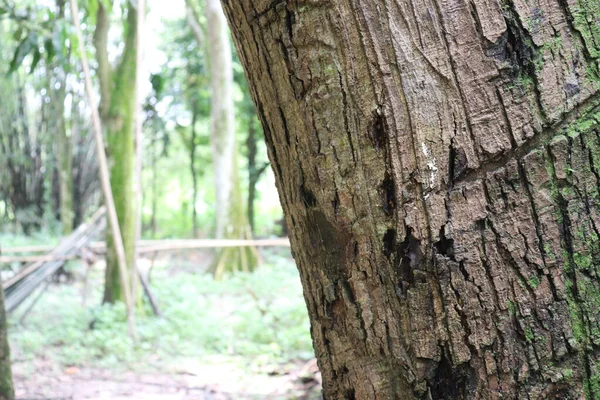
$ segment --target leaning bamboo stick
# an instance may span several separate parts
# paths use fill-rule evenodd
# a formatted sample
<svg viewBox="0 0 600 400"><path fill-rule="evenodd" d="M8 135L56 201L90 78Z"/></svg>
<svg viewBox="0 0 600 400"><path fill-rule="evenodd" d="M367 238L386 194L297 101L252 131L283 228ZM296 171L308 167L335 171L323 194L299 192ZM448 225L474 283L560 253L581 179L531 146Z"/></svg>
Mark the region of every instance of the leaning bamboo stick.
<svg viewBox="0 0 600 400"><path fill-rule="evenodd" d="M130 336L135 337L136 335L134 319L134 310L124 247L119 225L110 182L108 166L106 158L104 143L98 109L94 105L94 95L92 83L79 18L79 13L76 0L70 0L71 7L71 11L79 46L79 50L84 74L86 91L92 114L93 129L96 143L97 153L101 182L107 210L108 217L116 249L119 272L122 284L122 288L127 309L128 328Z"/></svg>

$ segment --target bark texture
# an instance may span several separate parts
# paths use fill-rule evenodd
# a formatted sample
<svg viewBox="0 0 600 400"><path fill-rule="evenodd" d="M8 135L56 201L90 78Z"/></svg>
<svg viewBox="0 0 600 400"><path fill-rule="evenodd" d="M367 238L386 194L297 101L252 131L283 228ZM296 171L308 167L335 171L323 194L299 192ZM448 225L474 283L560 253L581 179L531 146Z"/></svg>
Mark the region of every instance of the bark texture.
<svg viewBox="0 0 600 400"><path fill-rule="evenodd" d="M600 57L600 2L596 0L322 0L222 0L262 123L311 319L313 342L324 380L324 395L330 399L561 399L600 398L600 130L598 62Z"/></svg>
<svg viewBox="0 0 600 400"><path fill-rule="evenodd" d="M12 400L15 398L12 378L12 374L9 345L8 340L8 330L7 317L4 302L4 291L0 281L0 400Z"/></svg>
<svg viewBox="0 0 600 400"><path fill-rule="evenodd" d="M107 151L110 163L110 181L126 256L126 264L133 269L135 253L136 224L135 199L133 188L134 166L134 126L136 78L137 13L133 2L128 2L126 19L124 23L124 48L115 68L110 64L108 52L108 39L110 24L110 10L99 2L94 40L98 65L97 72L100 85L101 98L99 108L100 115L107 138ZM123 296L115 246L111 230L107 229L106 239L107 247L104 301L112 303L123 299Z"/></svg>

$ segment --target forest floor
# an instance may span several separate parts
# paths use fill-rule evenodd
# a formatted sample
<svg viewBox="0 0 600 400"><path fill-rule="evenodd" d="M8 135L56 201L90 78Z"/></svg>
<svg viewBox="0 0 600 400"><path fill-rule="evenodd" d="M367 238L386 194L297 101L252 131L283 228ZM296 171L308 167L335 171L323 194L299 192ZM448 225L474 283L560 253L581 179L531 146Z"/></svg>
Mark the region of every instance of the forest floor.
<svg viewBox="0 0 600 400"><path fill-rule="evenodd" d="M297 272L287 250L266 253L264 265L253 274L238 274L217 282L202 272L210 258L204 253L192 253L156 260L151 276L151 285L164 317L156 319L143 301L136 322L138 338L135 342L127 337L125 312L122 306L101 305L103 266L99 263L86 275L81 265L73 263L66 268L67 274L59 282L51 284L25 319L20 321L27 303L10 316L10 337L16 395L19 400L64 399L184 400L199 399L320 399L320 378L310 343L309 326Z"/></svg>
<svg viewBox="0 0 600 400"><path fill-rule="evenodd" d="M57 368L53 361L43 360L36 361L33 369L30 363L16 362L13 367L16 395L18 400L56 400L60 399L129 400L133 399L148 400L202 400L273 399L320 399L318 383L315 377L314 362L304 363L300 361L283 366L274 364L271 371L249 371L240 365L240 360L231 359L213 360L181 360L177 361L179 365L170 367L162 372L144 373L87 367L68 367L64 369Z"/></svg>

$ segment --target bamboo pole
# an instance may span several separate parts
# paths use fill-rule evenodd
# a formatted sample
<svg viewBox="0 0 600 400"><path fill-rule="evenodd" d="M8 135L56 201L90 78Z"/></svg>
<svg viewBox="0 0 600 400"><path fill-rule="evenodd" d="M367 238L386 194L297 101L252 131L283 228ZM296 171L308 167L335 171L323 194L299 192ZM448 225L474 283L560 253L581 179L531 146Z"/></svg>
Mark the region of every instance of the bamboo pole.
<svg viewBox="0 0 600 400"><path fill-rule="evenodd" d="M132 301L124 247L115 207L110 181L109 173L102 134L101 125L98 109L94 105L94 95L92 83L80 25L78 8L76 0L70 0L72 17L77 36L84 75L86 91L92 114L93 129L95 138L101 183L107 209L108 217L116 249L119 271L127 310L128 332L131 337L136 337L133 302Z"/></svg>

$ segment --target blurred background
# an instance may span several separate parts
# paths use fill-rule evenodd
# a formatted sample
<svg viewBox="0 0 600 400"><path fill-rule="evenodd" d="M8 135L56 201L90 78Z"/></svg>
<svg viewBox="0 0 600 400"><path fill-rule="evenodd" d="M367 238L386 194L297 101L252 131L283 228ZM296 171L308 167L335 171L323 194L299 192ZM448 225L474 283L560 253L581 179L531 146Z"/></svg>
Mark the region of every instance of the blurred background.
<svg viewBox="0 0 600 400"><path fill-rule="evenodd" d="M9 338L16 394L19 399L285 399L320 398L320 378L311 344L310 327L299 277L289 249L286 228L262 133L240 63L221 16L210 18L216 1L147 0L143 25L133 15L138 4L130 0L91 0L79 1L82 37L78 39L68 0L17 0L0 2L0 91L0 257L9 323ZM112 187L130 269L134 278L131 291L135 317L135 334L128 333L128 310L116 268L106 220L91 115L99 104ZM81 39L90 63L94 92L93 105L86 96L79 43ZM245 239L244 247L224 247L211 239ZM143 63L136 62L135 53L143 48ZM135 139L134 119L140 121L141 130ZM133 109L138 81L138 113ZM141 161L141 171L137 176L133 165ZM143 27L135 38L136 24Z"/></svg>

